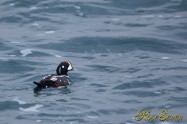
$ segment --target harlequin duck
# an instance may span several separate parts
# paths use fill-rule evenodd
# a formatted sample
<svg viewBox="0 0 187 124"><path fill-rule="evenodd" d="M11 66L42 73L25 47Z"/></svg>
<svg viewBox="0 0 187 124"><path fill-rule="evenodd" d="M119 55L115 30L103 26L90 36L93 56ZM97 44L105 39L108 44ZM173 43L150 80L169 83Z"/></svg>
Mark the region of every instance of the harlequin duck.
<svg viewBox="0 0 187 124"><path fill-rule="evenodd" d="M41 82L34 82L36 81L32 82L37 85L37 89L38 87L41 88L56 87L65 86L70 84L69 77L67 73L69 71L73 70L72 64L68 61L63 61L57 66L56 70L56 74L53 74L46 76L41 80L39 81Z"/></svg>

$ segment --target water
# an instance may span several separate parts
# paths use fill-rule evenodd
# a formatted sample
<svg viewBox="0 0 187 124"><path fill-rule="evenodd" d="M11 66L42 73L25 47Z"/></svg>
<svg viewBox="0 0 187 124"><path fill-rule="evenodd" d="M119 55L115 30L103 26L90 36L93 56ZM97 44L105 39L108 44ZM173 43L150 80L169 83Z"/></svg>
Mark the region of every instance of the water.
<svg viewBox="0 0 187 124"><path fill-rule="evenodd" d="M183 124L187 123L187 113L186 109L187 103L187 42L187 0L55 0L51 1L47 0L0 0L0 7L0 92L0 124L16 124L25 123L29 124L42 123L49 124L53 123L74 124L137 124L135 123ZM61 60L70 60L76 70L69 73L72 84L66 89L47 89L41 92L40 96L34 96L33 89L36 86L31 82L40 80L44 75L54 73L57 66ZM152 114L159 115L162 110L168 109L168 113L174 115L181 114L185 117L183 121L170 121L164 122L158 121L143 121L137 122L134 117L140 109L150 109Z"/></svg>

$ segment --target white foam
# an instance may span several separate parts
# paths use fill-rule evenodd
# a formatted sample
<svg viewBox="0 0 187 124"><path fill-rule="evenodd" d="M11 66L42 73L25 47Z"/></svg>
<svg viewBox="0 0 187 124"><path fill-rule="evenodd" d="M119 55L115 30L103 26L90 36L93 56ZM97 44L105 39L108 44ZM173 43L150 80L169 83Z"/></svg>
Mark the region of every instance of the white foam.
<svg viewBox="0 0 187 124"><path fill-rule="evenodd" d="M9 6L15 6L15 3L10 3Z"/></svg>
<svg viewBox="0 0 187 124"><path fill-rule="evenodd" d="M180 17L182 16L178 15L173 16L176 18L182 18Z"/></svg>
<svg viewBox="0 0 187 124"><path fill-rule="evenodd" d="M121 20L117 18L113 18L112 20L111 18L111 22L114 24L121 24Z"/></svg>
<svg viewBox="0 0 187 124"><path fill-rule="evenodd" d="M10 42L13 44L19 44L21 42L12 41L14 42Z"/></svg>
<svg viewBox="0 0 187 124"><path fill-rule="evenodd" d="M159 18L165 17L162 15L158 15Z"/></svg>
<svg viewBox="0 0 187 124"><path fill-rule="evenodd" d="M35 22L31 25L38 28L41 28L40 24Z"/></svg>
<svg viewBox="0 0 187 124"><path fill-rule="evenodd" d="M165 60L169 60L171 58L167 57L161 57L161 59Z"/></svg>
<svg viewBox="0 0 187 124"><path fill-rule="evenodd" d="M40 104L37 104L28 108L21 108L20 106L19 110L26 112L39 112L39 110L38 109L44 106Z"/></svg>
<svg viewBox="0 0 187 124"><path fill-rule="evenodd" d="M161 94L163 92L157 91L153 92L156 94Z"/></svg>
<svg viewBox="0 0 187 124"><path fill-rule="evenodd" d="M39 26L39 24L35 22L35 23L32 24L32 26Z"/></svg>
<svg viewBox="0 0 187 124"><path fill-rule="evenodd" d="M1 61L8 61L8 59L6 58L0 58Z"/></svg>
<svg viewBox="0 0 187 124"><path fill-rule="evenodd" d="M126 75L124 76L127 78L132 78L132 76Z"/></svg>
<svg viewBox="0 0 187 124"><path fill-rule="evenodd" d="M96 116L85 116L88 118L95 119L99 118Z"/></svg>
<svg viewBox="0 0 187 124"><path fill-rule="evenodd" d="M79 6L75 6L73 7L79 10L82 8Z"/></svg>
<svg viewBox="0 0 187 124"><path fill-rule="evenodd" d="M79 123L77 121L73 121L68 124L74 124Z"/></svg>
<svg viewBox="0 0 187 124"><path fill-rule="evenodd" d="M183 59L182 62L187 62L187 59Z"/></svg>
<svg viewBox="0 0 187 124"><path fill-rule="evenodd" d="M63 56L57 55L55 53L55 57L60 58Z"/></svg>
<svg viewBox="0 0 187 124"><path fill-rule="evenodd" d="M31 9L29 10L36 10L38 8L34 6L29 8Z"/></svg>
<svg viewBox="0 0 187 124"><path fill-rule="evenodd" d="M113 18L112 21L119 21L121 20L117 18Z"/></svg>
<svg viewBox="0 0 187 124"><path fill-rule="evenodd" d="M119 53L118 56L123 56L123 54L121 53Z"/></svg>
<svg viewBox="0 0 187 124"><path fill-rule="evenodd" d="M32 53L32 49L22 49L24 50L20 50L20 53L23 55L21 56L26 56Z"/></svg>
<svg viewBox="0 0 187 124"><path fill-rule="evenodd" d="M11 57L15 57L17 55L8 55Z"/></svg>
<svg viewBox="0 0 187 124"><path fill-rule="evenodd" d="M162 122L159 124L171 124L173 123L166 122Z"/></svg>
<svg viewBox="0 0 187 124"><path fill-rule="evenodd" d="M37 123L39 123L43 120L36 120Z"/></svg>
<svg viewBox="0 0 187 124"><path fill-rule="evenodd" d="M152 15L145 15L141 17L148 18L154 18L156 16Z"/></svg>
<svg viewBox="0 0 187 124"><path fill-rule="evenodd" d="M35 36L45 36L45 34L38 34Z"/></svg>
<svg viewBox="0 0 187 124"><path fill-rule="evenodd" d="M84 13L79 11L76 12L78 12L77 15L80 16L84 16Z"/></svg>
<svg viewBox="0 0 187 124"><path fill-rule="evenodd" d="M18 97L15 97L13 100L17 102L21 105L26 104L26 102L18 99Z"/></svg>
<svg viewBox="0 0 187 124"><path fill-rule="evenodd" d="M127 122L124 124L132 124L134 123Z"/></svg>
<svg viewBox="0 0 187 124"><path fill-rule="evenodd" d="M170 106L168 105L166 105L165 108L170 108Z"/></svg>
<svg viewBox="0 0 187 124"><path fill-rule="evenodd" d="M54 31L47 31L44 33L48 34L52 34L56 32Z"/></svg>

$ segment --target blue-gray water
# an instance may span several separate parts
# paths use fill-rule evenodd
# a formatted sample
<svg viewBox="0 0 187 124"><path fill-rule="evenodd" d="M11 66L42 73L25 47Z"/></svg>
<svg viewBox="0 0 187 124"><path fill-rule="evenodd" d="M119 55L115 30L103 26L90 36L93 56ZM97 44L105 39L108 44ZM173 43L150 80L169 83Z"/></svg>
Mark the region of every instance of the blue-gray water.
<svg viewBox="0 0 187 124"><path fill-rule="evenodd" d="M42 123L49 124L53 123L70 124L142 124L148 123L167 124L183 124L187 123L187 40L187 0L1 0L0 3L0 124L31 124ZM43 91L37 97L33 95L33 88L36 86L31 82L40 80L44 75L54 73L57 66L61 60L70 60L76 70L69 73L72 84L65 90L51 88ZM183 121L175 121L167 122L155 121L151 122L143 121L137 122L134 117L140 109L150 109L152 114L159 115L162 110L167 109L171 115L181 114L185 117Z"/></svg>

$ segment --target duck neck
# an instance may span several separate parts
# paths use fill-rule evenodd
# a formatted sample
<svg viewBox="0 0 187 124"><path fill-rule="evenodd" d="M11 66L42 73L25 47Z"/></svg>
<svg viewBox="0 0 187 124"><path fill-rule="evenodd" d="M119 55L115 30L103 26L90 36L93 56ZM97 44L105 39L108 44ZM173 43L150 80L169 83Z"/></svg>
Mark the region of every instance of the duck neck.
<svg viewBox="0 0 187 124"><path fill-rule="evenodd" d="M68 76L67 72L64 72L59 75L67 75Z"/></svg>

